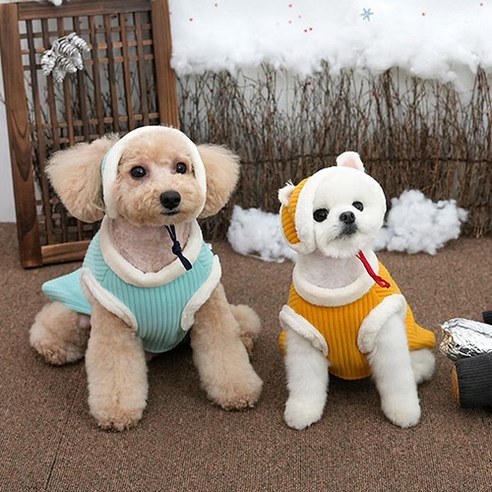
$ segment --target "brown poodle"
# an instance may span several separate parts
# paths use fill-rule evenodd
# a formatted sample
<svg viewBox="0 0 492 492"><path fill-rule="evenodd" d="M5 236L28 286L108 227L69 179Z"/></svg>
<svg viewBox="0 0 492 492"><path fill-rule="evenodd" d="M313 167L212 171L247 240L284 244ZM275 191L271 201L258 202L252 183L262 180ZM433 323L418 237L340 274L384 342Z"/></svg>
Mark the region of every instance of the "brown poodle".
<svg viewBox="0 0 492 492"><path fill-rule="evenodd" d="M78 360L85 356L88 381L90 411L102 428L122 430L139 422L146 404L148 390L146 361L154 354L173 349L189 332L195 362L202 385L211 401L226 409L242 409L254 406L260 396L262 383L250 364L248 354L259 331L261 321L249 306L228 304L220 279L221 271L218 259L204 242L196 219L214 215L226 204L238 180L239 166L237 157L225 148L211 145L195 146L180 130L159 126L137 128L122 138L106 137L56 153L48 164L47 173L63 203L73 216L88 222L102 219L101 229L91 242L81 269L45 284L43 290L52 302L39 311L30 332L30 343L49 363L60 365Z"/></svg>

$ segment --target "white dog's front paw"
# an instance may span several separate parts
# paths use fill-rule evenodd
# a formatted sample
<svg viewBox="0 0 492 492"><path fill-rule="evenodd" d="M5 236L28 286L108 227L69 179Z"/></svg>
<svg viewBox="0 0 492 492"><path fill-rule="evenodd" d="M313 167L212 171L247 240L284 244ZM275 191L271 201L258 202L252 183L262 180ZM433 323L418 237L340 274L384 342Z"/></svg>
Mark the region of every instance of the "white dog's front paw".
<svg viewBox="0 0 492 492"><path fill-rule="evenodd" d="M320 420L323 412L323 405L312 401L288 398L284 414L284 419L287 425L292 428L297 430L301 430Z"/></svg>
<svg viewBox="0 0 492 492"><path fill-rule="evenodd" d="M386 417L394 424L400 427L405 428L413 427L419 422L421 413L420 405L416 396L404 397L400 395L395 395L393 398L389 398L382 402L382 410Z"/></svg>
<svg viewBox="0 0 492 492"><path fill-rule="evenodd" d="M435 367L435 356L430 350L426 349L420 349L422 350L411 351L410 354L411 364L415 379L416 383L419 384L423 382L431 379L434 373Z"/></svg>

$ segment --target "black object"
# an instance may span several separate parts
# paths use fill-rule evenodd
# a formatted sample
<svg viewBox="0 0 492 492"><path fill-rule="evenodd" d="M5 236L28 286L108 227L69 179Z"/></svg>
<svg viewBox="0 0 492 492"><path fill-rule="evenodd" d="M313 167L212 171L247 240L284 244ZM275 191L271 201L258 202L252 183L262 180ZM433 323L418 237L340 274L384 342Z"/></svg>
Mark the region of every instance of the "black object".
<svg viewBox="0 0 492 492"><path fill-rule="evenodd" d="M453 375L453 380L455 395L462 407L475 407L492 406L492 353L485 353L468 358L464 358L457 361L455 365L455 371Z"/></svg>
<svg viewBox="0 0 492 492"><path fill-rule="evenodd" d="M192 265L190 261L183 255L182 249L179 242L177 238L174 225L165 226L173 243L172 248L172 252L178 257L181 262L186 271L192 269Z"/></svg>
<svg viewBox="0 0 492 492"><path fill-rule="evenodd" d="M169 191L162 193L160 196L160 201L163 207L172 210L178 206L180 204L181 200L181 196L179 192L173 191Z"/></svg>
<svg viewBox="0 0 492 492"><path fill-rule="evenodd" d="M482 313L483 319L484 322L488 324L492 325L492 310L488 310L490 311L485 311Z"/></svg>

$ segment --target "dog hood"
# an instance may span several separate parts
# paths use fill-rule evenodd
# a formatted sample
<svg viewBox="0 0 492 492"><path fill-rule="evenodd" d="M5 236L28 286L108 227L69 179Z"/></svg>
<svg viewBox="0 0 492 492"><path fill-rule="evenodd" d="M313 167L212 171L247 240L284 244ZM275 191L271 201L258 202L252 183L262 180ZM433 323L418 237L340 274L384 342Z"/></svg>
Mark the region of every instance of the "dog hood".
<svg viewBox="0 0 492 492"><path fill-rule="evenodd" d="M174 128L162 126L144 126L131 131L125 135L110 148L104 157L101 165L103 196L106 214L111 218L116 218L118 215L116 206L113 195L113 188L117 176L118 164L125 149L130 146L135 138L147 134L155 134L170 135L174 138L185 143L189 151L193 165L195 176L204 198L202 206L197 214L201 213L205 204L206 188L206 175L204 165L196 145L182 132Z"/></svg>
<svg viewBox="0 0 492 492"><path fill-rule="evenodd" d="M279 191L279 199L282 204L280 211L282 230L284 237L291 248L299 253L308 254L316 250L316 245L313 220L313 203L316 191L320 183L325 177L337 172L337 167L349 167L364 172L364 167L359 155L355 152L345 152L336 159L337 166L333 166L322 169L318 171L310 177L305 179L295 186L291 183L287 185Z"/></svg>

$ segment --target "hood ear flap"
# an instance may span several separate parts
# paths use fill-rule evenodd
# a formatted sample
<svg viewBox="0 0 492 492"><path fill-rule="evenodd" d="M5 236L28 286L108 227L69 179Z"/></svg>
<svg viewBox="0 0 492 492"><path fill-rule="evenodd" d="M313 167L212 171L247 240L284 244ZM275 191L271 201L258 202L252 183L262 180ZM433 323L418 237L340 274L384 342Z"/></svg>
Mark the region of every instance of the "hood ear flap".
<svg viewBox="0 0 492 492"><path fill-rule="evenodd" d="M289 183L279 191L279 199L282 203L281 212L280 210L282 225L282 230L285 238L291 246L300 243L300 241L295 224L295 219L298 201L300 193L309 178L308 177L295 186L291 183Z"/></svg>
<svg viewBox="0 0 492 492"><path fill-rule="evenodd" d="M358 153L351 151L347 151L338 156L336 160L337 166L348 167L364 172L364 165Z"/></svg>
<svg viewBox="0 0 492 492"><path fill-rule="evenodd" d="M293 192L295 189L295 185L293 185L293 183L289 181L286 184L283 188L279 189L278 194L278 198L281 204L285 206L288 206Z"/></svg>

